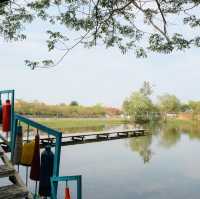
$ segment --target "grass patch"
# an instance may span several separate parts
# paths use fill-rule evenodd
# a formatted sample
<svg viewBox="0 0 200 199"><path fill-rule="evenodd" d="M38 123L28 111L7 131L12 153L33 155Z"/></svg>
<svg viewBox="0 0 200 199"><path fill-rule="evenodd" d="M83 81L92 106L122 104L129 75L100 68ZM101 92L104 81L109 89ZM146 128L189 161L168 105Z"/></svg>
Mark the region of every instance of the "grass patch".
<svg viewBox="0 0 200 199"><path fill-rule="evenodd" d="M116 125L125 124L129 122L127 120L119 119L58 119L54 118L46 119L41 118L43 119L36 119L36 121L51 128L58 129L62 131L64 131L75 132L81 130L81 131L88 130L103 130L103 128L107 125L113 126Z"/></svg>

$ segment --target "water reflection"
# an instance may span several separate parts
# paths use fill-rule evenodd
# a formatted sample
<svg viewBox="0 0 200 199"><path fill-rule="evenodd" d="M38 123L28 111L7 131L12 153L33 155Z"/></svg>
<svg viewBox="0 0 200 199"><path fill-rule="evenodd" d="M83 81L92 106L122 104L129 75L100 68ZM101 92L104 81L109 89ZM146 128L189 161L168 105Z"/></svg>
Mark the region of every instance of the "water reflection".
<svg viewBox="0 0 200 199"><path fill-rule="evenodd" d="M139 152L138 153L142 158L144 162L144 163L148 163L151 160L152 156L151 143L152 145L152 136L150 135L151 136L139 137L138 137L134 139L130 139L129 144L130 148L135 152Z"/></svg>
<svg viewBox="0 0 200 199"><path fill-rule="evenodd" d="M133 199L131 198L141 199L199 199L200 191L200 174L199 170L200 166L200 159L195 154L200 152L200 129L198 124L191 125L185 124L178 124L174 122L164 124L160 123L152 123L143 127L150 130L150 135L142 137L138 137L94 143L79 145L75 145L62 147L61 164L60 175L74 175L81 174L83 177L83 198L88 199ZM133 128L135 125L125 125L106 127L106 130L110 130L128 128ZM59 187L59 198L64 198L64 187ZM75 199L75 188L72 187L72 194Z"/></svg>
<svg viewBox="0 0 200 199"><path fill-rule="evenodd" d="M185 123L184 125L184 123L178 126L178 129L181 133L186 134L188 135L190 139L196 139L200 140L200 123L198 122L192 122L191 124Z"/></svg>
<svg viewBox="0 0 200 199"><path fill-rule="evenodd" d="M186 134L191 139L195 139L199 140L200 138L200 123L197 121L179 121L174 120L167 122L168 123L162 125L161 133L163 134L167 134L163 137L165 137L165 140L168 140L175 143L173 144L175 144L180 140L181 136L181 135Z"/></svg>
<svg viewBox="0 0 200 199"><path fill-rule="evenodd" d="M151 135L140 137L136 137L105 142L88 144L63 147L61 162L62 162L61 173L66 175L79 174L83 174L83 192L84 198L89 198L100 199L104 198L127 199L135 198L140 199L167 199L171 198L176 199L199 199L200 173L198 170L200 166L200 159L193 154L200 151L199 130L199 126L194 126L178 125L174 123L156 124L155 123L144 127L150 130ZM124 126L112 127L112 129L117 128L134 128L130 125ZM63 194L60 198L64 198Z"/></svg>
<svg viewBox="0 0 200 199"><path fill-rule="evenodd" d="M178 128L173 127L166 125L160 130L160 145L163 147L169 148L172 147L177 144L181 137L181 133Z"/></svg>
<svg viewBox="0 0 200 199"><path fill-rule="evenodd" d="M153 154L152 147L152 141L154 136L156 140L157 140L160 146L167 149L175 147L181 140L182 135L187 135L190 140L195 139L200 140L200 124L198 123L189 123L183 122L179 123L175 121L170 121L166 123L155 123L145 124L144 128L149 130L150 135L143 137L139 137L132 139L129 140L129 145L130 149L134 152L136 152L140 155L143 160L144 164L149 163L152 158Z"/></svg>

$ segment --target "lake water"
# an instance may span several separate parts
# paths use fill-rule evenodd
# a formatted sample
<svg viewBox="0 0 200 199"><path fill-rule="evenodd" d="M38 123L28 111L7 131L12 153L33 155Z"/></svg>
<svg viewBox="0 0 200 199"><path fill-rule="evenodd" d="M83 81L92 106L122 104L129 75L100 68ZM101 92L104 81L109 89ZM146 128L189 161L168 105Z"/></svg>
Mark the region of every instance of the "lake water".
<svg viewBox="0 0 200 199"><path fill-rule="evenodd" d="M151 128L152 135L141 137L109 141L79 145L67 146L62 148L61 167L61 175L82 175L83 179L83 199L171 199L199 199L200 195L200 142L199 138L200 132L196 131L195 133L189 130L179 129L172 127L163 126ZM59 186L59 198L63 198L63 187ZM74 190L76 185L72 182L72 195L75 196Z"/></svg>
<svg viewBox="0 0 200 199"><path fill-rule="evenodd" d="M163 124L161 125L151 125L143 127L150 129L150 135L147 136L116 140L78 145L74 145L62 147L61 158L61 164L60 175L82 175L83 181L83 199L200 199L200 128L192 126L176 126ZM65 183L59 183L58 199L64 199L64 189ZM69 183L72 195L72 199L76 199L76 187L75 183ZM106 127L106 130L112 129L132 128L132 126L115 126L111 127ZM25 181L26 172L25 167L20 167L20 173ZM28 187L34 192L35 183L29 180Z"/></svg>

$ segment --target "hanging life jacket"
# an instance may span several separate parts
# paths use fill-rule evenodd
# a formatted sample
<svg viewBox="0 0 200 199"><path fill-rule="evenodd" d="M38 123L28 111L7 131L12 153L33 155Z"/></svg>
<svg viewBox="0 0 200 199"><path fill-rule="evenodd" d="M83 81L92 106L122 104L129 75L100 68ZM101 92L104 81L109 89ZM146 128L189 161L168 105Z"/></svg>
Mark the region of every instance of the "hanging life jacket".
<svg viewBox="0 0 200 199"><path fill-rule="evenodd" d="M53 151L52 153L50 146L46 146L44 151L42 152L41 157L40 177L39 188L39 195L42 196L46 197L51 196L51 185L50 178L52 177L53 173L54 153L53 155Z"/></svg>
<svg viewBox="0 0 200 199"><path fill-rule="evenodd" d="M33 157L31 165L30 175L30 179L37 181L39 181L40 177L40 138L38 133L35 137L35 143Z"/></svg>
<svg viewBox="0 0 200 199"><path fill-rule="evenodd" d="M3 132L9 132L11 127L11 105L10 100L6 100L6 102L7 103L3 104L2 111L2 128Z"/></svg>
<svg viewBox="0 0 200 199"><path fill-rule="evenodd" d="M20 164L22 155L23 139L23 133L22 126L17 126L16 133L16 139L14 152L13 159L13 164Z"/></svg>
<svg viewBox="0 0 200 199"><path fill-rule="evenodd" d="M35 141L30 141L32 142L26 143L24 144L22 148L21 164L25 166L31 166L31 165L33 158L34 149Z"/></svg>
<svg viewBox="0 0 200 199"><path fill-rule="evenodd" d="M69 187L66 187L65 190L65 199L71 199L71 197Z"/></svg>
<svg viewBox="0 0 200 199"><path fill-rule="evenodd" d="M0 96L0 124L2 124L2 101Z"/></svg>

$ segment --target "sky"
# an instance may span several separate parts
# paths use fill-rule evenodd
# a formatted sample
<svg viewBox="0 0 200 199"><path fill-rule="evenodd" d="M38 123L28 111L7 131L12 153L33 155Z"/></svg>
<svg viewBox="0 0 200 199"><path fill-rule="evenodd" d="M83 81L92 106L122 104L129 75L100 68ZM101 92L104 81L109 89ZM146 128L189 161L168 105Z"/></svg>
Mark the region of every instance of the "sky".
<svg viewBox="0 0 200 199"><path fill-rule="evenodd" d="M120 107L125 99L134 91L139 89L144 81L150 81L154 85L154 99L159 95L166 93L174 94L183 101L192 100L200 100L200 86L199 82L200 76L200 54L199 49L193 49L182 52L177 52L169 55L155 54L149 54L148 58L142 59L135 58L134 52L130 51L124 56L117 48L105 49L102 45L91 49L85 49L79 46L69 53L65 58L60 65L52 69L45 69L31 70L24 65L24 59L30 59L59 57L61 55L59 51L52 55L47 52L44 40L43 30L38 26L34 26L29 33L30 38L23 42L14 42L10 43L0 40L0 57L1 61L0 68L0 89L16 89L16 98L30 101L37 100L51 104L62 103L70 103L73 99L84 105L93 105L99 103L108 106Z"/></svg>

